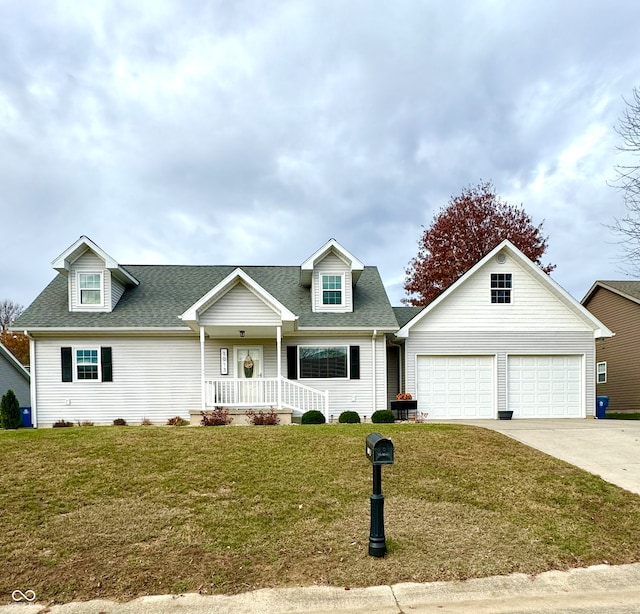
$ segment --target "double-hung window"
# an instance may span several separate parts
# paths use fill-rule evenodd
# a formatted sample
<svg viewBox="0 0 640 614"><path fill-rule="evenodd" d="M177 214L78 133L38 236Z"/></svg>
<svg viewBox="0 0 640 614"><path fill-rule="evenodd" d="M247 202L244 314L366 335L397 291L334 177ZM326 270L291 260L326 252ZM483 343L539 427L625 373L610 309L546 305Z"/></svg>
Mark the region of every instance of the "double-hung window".
<svg viewBox="0 0 640 614"><path fill-rule="evenodd" d="M85 382L89 381L100 382L113 382L112 351L112 347L61 347L61 372L62 382Z"/></svg>
<svg viewBox="0 0 640 614"><path fill-rule="evenodd" d="M75 349L76 374L76 378L78 381L87 380L99 380L99 353L98 349Z"/></svg>
<svg viewBox="0 0 640 614"><path fill-rule="evenodd" d="M605 383L607 382L607 362L598 362L597 365L596 372L597 376L597 380L596 380L598 384Z"/></svg>
<svg viewBox="0 0 640 614"><path fill-rule="evenodd" d="M512 281L512 274L508 273L503 273L501 274L491 274L491 303L503 303L501 304L511 303Z"/></svg>
<svg viewBox="0 0 640 614"><path fill-rule="evenodd" d="M79 273L78 278L79 300L80 305L85 306L97 306L102 305L102 273Z"/></svg>
<svg viewBox="0 0 640 614"><path fill-rule="evenodd" d="M343 305L343 290L342 285L343 276L338 274L339 275L322 275L322 305Z"/></svg>

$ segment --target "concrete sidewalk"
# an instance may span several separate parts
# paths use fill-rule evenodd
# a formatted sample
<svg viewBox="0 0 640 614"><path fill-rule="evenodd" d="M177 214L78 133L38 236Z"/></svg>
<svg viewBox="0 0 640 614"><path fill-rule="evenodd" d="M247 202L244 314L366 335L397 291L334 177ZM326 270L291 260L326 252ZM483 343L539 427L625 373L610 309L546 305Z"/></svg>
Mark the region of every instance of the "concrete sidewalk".
<svg viewBox="0 0 640 614"><path fill-rule="evenodd" d="M96 601L58 605L16 603L0 606L0 614L286 614L329 614L340 612L348 614L457 613L463 612L476 614L570 612L640 612L640 563L613 567L603 565L566 571L553 571L534 576L518 574L457 582L439 582L423 584L402 584L355 589L324 587L265 589L233 596L203 596L195 594L145 597L126 603Z"/></svg>
<svg viewBox="0 0 640 614"><path fill-rule="evenodd" d="M566 461L636 494L640 494L640 421L581 419L519 419L506 421L500 420L476 420L457 422L492 429L548 454Z"/></svg>

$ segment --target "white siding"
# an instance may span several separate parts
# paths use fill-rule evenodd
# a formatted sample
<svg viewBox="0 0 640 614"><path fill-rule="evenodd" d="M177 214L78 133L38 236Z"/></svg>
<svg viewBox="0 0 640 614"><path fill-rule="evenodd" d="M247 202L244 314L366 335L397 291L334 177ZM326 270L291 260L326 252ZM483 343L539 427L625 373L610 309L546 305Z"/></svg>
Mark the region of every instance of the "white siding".
<svg viewBox="0 0 640 614"><path fill-rule="evenodd" d="M245 327L253 325L277 325L281 324L280 316L269 306L241 282L231 289L200 315L200 323L205 326L222 325Z"/></svg>
<svg viewBox="0 0 640 614"><path fill-rule="evenodd" d="M356 345L360 347L360 379L299 379L298 382L316 389L329 391L330 415L336 421L341 412L349 410L358 412L362 418L369 418L374 411L381 409L387 409L386 390L386 343L384 335L379 335L375 342L376 362L376 381L374 398L373 373L373 357L372 336L328 337L298 337L284 339L282 345L282 367L285 378L287 371L287 358L286 345L342 345L352 346Z"/></svg>
<svg viewBox="0 0 640 614"><path fill-rule="evenodd" d="M62 418L72 421L87 420L100 424L111 424L114 418L124 417L130 424L138 424L145 418L164 424L169 417L180 415L188 419L190 410L200 408L200 345L196 335L188 337L83 337L76 340L47 338L36 340L37 406L38 426L47 426ZM98 382L90 381L65 383L61 381L61 347L76 346L86 347L112 347L113 382Z"/></svg>
<svg viewBox="0 0 640 614"><path fill-rule="evenodd" d="M487 263L455 291L445 299L412 328L411 335L416 331L537 331L541 330L568 331L592 331L591 327L582 316L568 307L549 289L540 283L539 279L517 261L507 255L506 263L499 264L495 259ZM490 294L490 276L494 273L512 273L512 302L508 304L492 304Z"/></svg>
<svg viewBox="0 0 640 614"><path fill-rule="evenodd" d="M111 302L110 309L112 310L115 308L125 291L125 286L117 280L111 275L109 275L111 282Z"/></svg>
<svg viewBox="0 0 640 614"><path fill-rule="evenodd" d="M496 386L497 410L507 410L506 393L506 368L508 355L584 355L584 371L583 376L584 388L583 399L586 415L595 415L595 345L592 331L534 331L451 332L421 332L413 330L406 342L405 368L407 387L407 391L417 397L416 378L417 355L485 355L490 354L496 356L497 379Z"/></svg>
<svg viewBox="0 0 640 614"><path fill-rule="evenodd" d="M312 295L314 311L319 312L353 312L353 293L351 267L334 253L330 253L314 267L312 282ZM322 274L326 275L337 274L342 274L344 281L343 294L344 292L343 305L323 305L322 300Z"/></svg>

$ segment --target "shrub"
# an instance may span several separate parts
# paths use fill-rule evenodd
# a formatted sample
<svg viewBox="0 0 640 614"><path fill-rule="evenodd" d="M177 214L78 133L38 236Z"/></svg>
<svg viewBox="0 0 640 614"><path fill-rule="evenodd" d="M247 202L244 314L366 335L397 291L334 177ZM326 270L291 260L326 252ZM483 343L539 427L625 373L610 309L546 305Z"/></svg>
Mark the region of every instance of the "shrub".
<svg viewBox="0 0 640 614"><path fill-rule="evenodd" d="M373 413L371 417L371 423L395 423L395 416L391 410L378 410Z"/></svg>
<svg viewBox="0 0 640 614"><path fill-rule="evenodd" d="M62 428L73 427L73 423L68 421L66 421L62 419L54 423L53 426L55 428Z"/></svg>
<svg viewBox="0 0 640 614"><path fill-rule="evenodd" d="M247 411L245 414L249 420L250 424L259 426L262 425L276 425L280 423L280 419L275 410L272 407L267 413L262 410L256 411L252 409Z"/></svg>
<svg viewBox="0 0 640 614"><path fill-rule="evenodd" d="M201 422L201 426L219 426L228 425L232 422L232 418L229 415L229 410L221 408L217 408L212 411L201 412L202 417Z"/></svg>
<svg viewBox="0 0 640 614"><path fill-rule="evenodd" d="M77 426L79 427L83 427L94 426L94 422L90 421L82 421L78 420L77 422Z"/></svg>
<svg viewBox="0 0 640 614"><path fill-rule="evenodd" d="M151 426L152 424L151 420L148 418L144 417L141 423L141 426Z"/></svg>
<svg viewBox="0 0 640 614"><path fill-rule="evenodd" d="M324 424L326 421L324 414L318 410L311 410L303 413L301 420L301 424Z"/></svg>
<svg viewBox="0 0 640 614"><path fill-rule="evenodd" d="M117 418L113 420L113 425L116 426L127 426L127 423L125 419L121 418Z"/></svg>
<svg viewBox="0 0 640 614"><path fill-rule="evenodd" d="M340 414L338 421L339 423L348 424L354 424L362 422L358 413L354 411L345 411Z"/></svg>
<svg viewBox="0 0 640 614"><path fill-rule="evenodd" d="M175 417L168 419L167 424L169 426L185 426L189 424L189 422L180 416L175 416Z"/></svg>
<svg viewBox="0 0 640 614"><path fill-rule="evenodd" d="M21 415L19 402L13 390L9 389L2 397L0 404L0 425L5 429L18 429L21 425Z"/></svg>

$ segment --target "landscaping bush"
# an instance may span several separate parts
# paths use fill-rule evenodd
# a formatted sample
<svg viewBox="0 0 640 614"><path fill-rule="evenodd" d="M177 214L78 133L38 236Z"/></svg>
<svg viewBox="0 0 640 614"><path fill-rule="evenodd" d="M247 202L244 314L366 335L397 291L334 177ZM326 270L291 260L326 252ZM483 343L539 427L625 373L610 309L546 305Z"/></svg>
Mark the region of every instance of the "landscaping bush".
<svg viewBox="0 0 640 614"><path fill-rule="evenodd" d="M116 426L127 426L127 423L125 419L121 418L118 418L113 420L113 425Z"/></svg>
<svg viewBox="0 0 640 614"><path fill-rule="evenodd" d="M218 426L229 425L232 421L232 417L229 416L229 411L226 409L218 408L211 411L201 412L202 417L201 422L201 426Z"/></svg>
<svg viewBox="0 0 640 614"><path fill-rule="evenodd" d="M168 419L167 424L169 426L185 426L189 424L189 422L180 416L175 416L175 417Z"/></svg>
<svg viewBox="0 0 640 614"><path fill-rule="evenodd" d="M92 421L82 421L78 420L77 422L77 426L79 427L83 427L94 426L94 422Z"/></svg>
<svg viewBox="0 0 640 614"><path fill-rule="evenodd" d="M371 423L395 423L395 416L391 410L378 410L373 413L371 417Z"/></svg>
<svg viewBox="0 0 640 614"><path fill-rule="evenodd" d="M141 426L152 426L152 421L148 418L144 417L142 421L141 422Z"/></svg>
<svg viewBox="0 0 640 614"><path fill-rule="evenodd" d="M269 411L265 412L262 410L256 411L252 409L245 412L250 424L259 426L262 425L279 425L280 419L275 410L272 407Z"/></svg>
<svg viewBox="0 0 640 614"><path fill-rule="evenodd" d="M0 404L0 425L5 429L18 429L21 425L21 415L19 402L13 390L9 389L2 397Z"/></svg>
<svg viewBox="0 0 640 614"><path fill-rule="evenodd" d="M357 412L353 411L345 411L340 414L338 421L339 423L348 424L356 424L361 422L360 416Z"/></svg>
<svg viewBox="0 0 640 614"><path fill-rule="evenodd" d="M324 424L326 421L324 414L318 410L311 410L303 413L301 420L301 424Z"/></svg>
<svg viewBox="0 0 640 614"><path fill-rule="evenodd" d="M59 420L53 424L53 428L64 428L73 427L73 423L69 421L65 421L64 419Z"/></svg>

